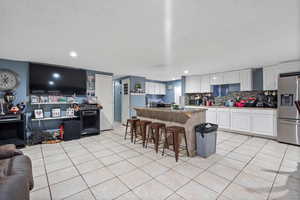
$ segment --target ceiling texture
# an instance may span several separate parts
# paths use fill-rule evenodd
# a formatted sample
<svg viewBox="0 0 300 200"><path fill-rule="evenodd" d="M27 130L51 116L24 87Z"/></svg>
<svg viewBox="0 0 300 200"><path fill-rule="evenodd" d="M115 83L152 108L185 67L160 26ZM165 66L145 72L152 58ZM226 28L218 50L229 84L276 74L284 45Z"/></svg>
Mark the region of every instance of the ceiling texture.
<svg viewBox="0 0 300 200"><path fill-rule="evenodd" d="M294 0L49 0L0 0L0 58L39 62L64 65L108 72L112 72L117 75L138 75L157 80L169 80L182 76L184 70L188 70L190 74L201 74L269 65L282 61L300 59L300 0ZM77 58L72 58L68 55L70 51L75 51L79 54Z"/></svg>

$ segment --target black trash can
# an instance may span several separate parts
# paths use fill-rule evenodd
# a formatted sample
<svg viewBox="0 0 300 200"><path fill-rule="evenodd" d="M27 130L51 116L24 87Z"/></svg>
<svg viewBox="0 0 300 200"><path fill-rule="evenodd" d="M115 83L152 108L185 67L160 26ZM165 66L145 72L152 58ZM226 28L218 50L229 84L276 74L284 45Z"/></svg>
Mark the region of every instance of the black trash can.
<svg viewBox="0 0 300 200"><path fill-rule="evenodd" d="M197 155L198 155L205 158L215 153L216 152L217 132L218 126L217 124L207 123L202 123L204 124L197 125L195 128L197 143Z"/></svg>

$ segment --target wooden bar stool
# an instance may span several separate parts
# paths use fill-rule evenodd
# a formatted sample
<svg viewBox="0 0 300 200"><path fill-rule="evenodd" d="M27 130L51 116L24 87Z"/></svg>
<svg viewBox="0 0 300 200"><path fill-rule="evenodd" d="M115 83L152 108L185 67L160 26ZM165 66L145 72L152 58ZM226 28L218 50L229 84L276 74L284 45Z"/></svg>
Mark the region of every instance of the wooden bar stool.
<svg viewBox="0 0 300 200"><path fill-rule="evenodd" d="M127 119L125 133L124 139L126 140L127 135L129 132L131 137L131 141L132 143L137 136L138 129L137 131L138 127L139 128L141 132L140 122L139 124L140 120L141 119L139 119L135 117L134 117L130 119ZM130 130L128 133L128 128L130 128Z"/></svg>
<svg viewBox="0 0 300 200"><path fill-rule="evenodd" d="M184 127L176 126L170 126L166 128L167 133L167 137L165 137L165 141L162 155L164 155L165 150L165 146L167 146L169 149L169 143L168 139L170 135L172 138L172 143L175 154L176 163L178 160L178 158L180 150L186 150L187 152L187 156L189 156L189 154L188 150L186 134L185 129ZM185 149L180 149L181 145L181 137L183 136L185 144Z"/></svg>
<svg viewBox="0 0 300 200"><path fill-rule="evenodd" d="M146 149L151 136L151 138L154 142L154 146L155 146L156 153L158 153L158 149L160 140L162 135L162 132L164 132L164 136L166 136L166 125L164 123L160 123L156 122L155 123L151 123L149 127L149 130L146 142Z"/></svg>
<svg viewBox="0 0 300 200"><path fill-rule="evenodd" d="M147 135L147 131L150 126L150 124L153 122L146 120L140 120L141 131L142 129L141 133L143 145L144 148L145 146L145 144Z"/></svg>

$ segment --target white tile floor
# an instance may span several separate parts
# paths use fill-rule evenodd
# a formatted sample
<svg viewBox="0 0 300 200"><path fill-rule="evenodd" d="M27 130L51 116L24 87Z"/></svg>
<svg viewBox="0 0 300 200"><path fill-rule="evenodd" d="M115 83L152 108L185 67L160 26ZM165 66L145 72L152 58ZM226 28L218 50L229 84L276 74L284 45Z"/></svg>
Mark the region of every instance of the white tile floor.
<svg viewBox="0 0 300 200"><path fill-rule="evenodd" d="M124 127L119 127L112 131L106 132L98 136L88 137L58 144L40 145L24 148L23 152L32 158L35 187L31 194L31 200L46 200L51 199L82 200L109 199L128 200L142 199L149 200L158 200L162 199L173 200L185 199L190 200L214 199L223 200L280 200L300 200L300 148L293 146L278 143L275 141L223 132L218 132L217 154L205 159L198 157L189 158L181 157L178 163L169 155L163 157L150 148L144 149L141 144L132 144L129 140L123 141Z"/></svg>

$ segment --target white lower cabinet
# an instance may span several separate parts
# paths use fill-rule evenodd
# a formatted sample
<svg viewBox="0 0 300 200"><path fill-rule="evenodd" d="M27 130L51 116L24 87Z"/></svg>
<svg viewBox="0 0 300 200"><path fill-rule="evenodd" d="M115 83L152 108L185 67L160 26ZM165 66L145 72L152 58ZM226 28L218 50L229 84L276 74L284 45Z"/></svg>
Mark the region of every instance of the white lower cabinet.
<svg viewBox="0 0 300 200"><path fill-rule="evenodd" d="M206 114L207 122L214 123L218 124L219 128L233 131L251 133L259 135L266 136L277 137L277 111L272 109L260 109L242 108L238 109L232 108L217 108L213 109L209 108Z"/></svg>
<svg viewBox="0 0 300 200"><path fill-rule="evenodd" d="M249 110L236 109L232 109L231 112L231 129L234 130L241 131L250 132L251 128L250 127L250 113L248 112Z"/></svg>
<svg viewBox="0 0 300 200"><path fill-rule="evenodd" d="M228 109L217 109L217 123L221 129L222 128L229 129L231 127L230 122L231 121L230 118L230 110Z"/></svg>
<svg viewBox="0 0 300 200"><path fill-rule="evenodd" d="M207 109L206 114L206 122L211 123L218 124L219 128L230 131L241 132L269 137L277 137L277 109L266 109L260 108L262 109L252 108L220 108L197 106L186 106L186 108L203 108Z"/></svg>
<svg viewBox="0 0 300 200"><path fill-rule="evenodd" d="M217 112L216 110L218 109L213 108L209 108L206 112L206 121L209 123L217 124Z"/></svg>
<svg viewBox="0 0 300 200"><path fill-rule="evenodd" d="M253 110L251 117L251 132L258 134L260 134L270 136L277 136L277 126L276 113L270 110L269 112L268 110L264 112L254 111Z"/></svg>

